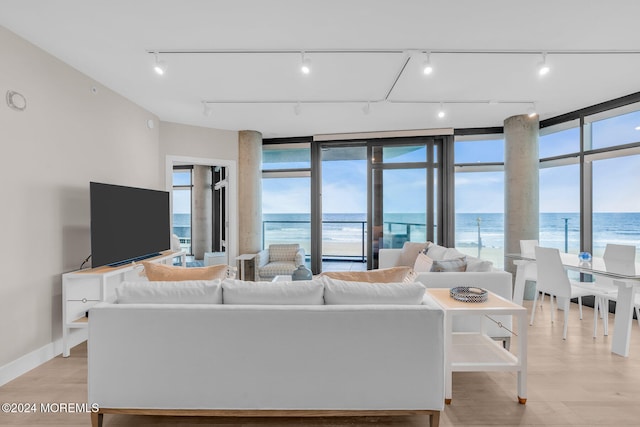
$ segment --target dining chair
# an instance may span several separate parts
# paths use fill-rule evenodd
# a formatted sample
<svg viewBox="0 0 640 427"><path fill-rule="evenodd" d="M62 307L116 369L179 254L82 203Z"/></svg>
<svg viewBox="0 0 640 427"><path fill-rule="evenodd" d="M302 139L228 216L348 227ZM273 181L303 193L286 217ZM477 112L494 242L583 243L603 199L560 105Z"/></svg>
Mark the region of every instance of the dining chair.
<svg viewBox="0 0 640 427"><path fill-rule="evenodd" d="M567 337L568 318L570 306L570 299L574 298L578 298L580 317L582 319L582 296L595 295L589 290L576 286L577 282L570 280L562 264L560 256L559 250L554 248L546 248L537 246L535 249L537 272L537 280L530 325L532 325L534 320L536 310L535 309L539 292L548 293L550 296L550 310L552 324L555 320L553 302L554 295L560 301L561 297L564 301L564 319L563 340Z"/></svg>
<svg viewBox="0 0 640 427"><path fill-rule="evenodd" d="M539 240L520 240L520 252L522 256L529 258L535 258L535 247L539 245ZM528 261L525 266L524 271L524 279L526 283L526 281L537 282L537 268L535 262L530 262ZM543 293L540 305L541 305L544 299L544 295Z"/></svg>
<svg viewBox="0 0 640 427"><path fill-rule="evenodd" d="M608 336L608 323L609 301L617 301L618 291L618 287L613 283L613 279L601 276L595 276L594 289L599 294L594 301L594 310L599 311L603 322L604 335ZM603 255L603 259L606 265L631 266L635 264L636 252L636 247L632 245L607 244ZM594 329L593 336L597 337L597 317L594 313ZM635 305L636 315L640 310L638 307L640 304L639 298L636 297Z"/></svg>

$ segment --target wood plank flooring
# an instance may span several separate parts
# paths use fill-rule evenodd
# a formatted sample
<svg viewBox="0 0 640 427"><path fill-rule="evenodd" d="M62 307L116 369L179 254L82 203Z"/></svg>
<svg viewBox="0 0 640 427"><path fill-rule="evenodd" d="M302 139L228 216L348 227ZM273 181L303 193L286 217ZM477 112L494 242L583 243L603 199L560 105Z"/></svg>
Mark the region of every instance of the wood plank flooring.
<svg viewBox="0 0 640 427"><path fill-rule="evenodd" d="M611 336L603 338L601 323L599 327L600 336L592 338L593 310L584 308L584 319L579 321L577 306L572 303L567 341L562 340L562 320L550 323L548 303L536 315L535 326L528 326L529 350L528 400L526 405L518 405L516 397L516 379L514 373L455 373L453 379L453 401L441 414L440 426L493 426L640 426L640 328L635 320L632 331L630 357L624 358L610 353ZM58 357L0 388L0 402L56 402L87 403L86 373L87 365L85 344L73 348L70 358ZM165 425L243 427L274 426L320 426L327 427L348 426L355 427L372 426L428 426L427 416L394 417L302 418L218 418L105 415L104 426L161 426ZM90 414L60 413L12 414L0 412L0 426L90 426ZM613 315L610 315L610 333L613 334ZM524 301L530 312L531 301Z"/></svg>

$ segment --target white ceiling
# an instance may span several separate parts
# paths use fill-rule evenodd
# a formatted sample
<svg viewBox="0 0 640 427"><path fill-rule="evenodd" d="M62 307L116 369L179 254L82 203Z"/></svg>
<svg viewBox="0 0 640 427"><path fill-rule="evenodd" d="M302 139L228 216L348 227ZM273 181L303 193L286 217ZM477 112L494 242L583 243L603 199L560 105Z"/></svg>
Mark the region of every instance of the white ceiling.
<svg viewBox="0 0 640 427"><path fill-rule="evenodd" d="M261 131L266 138L335 133L453 127L457 128L502 126L505 117L526 113L534 101L541 120L640 90L640 35L637 24L640 13L640 0L543 0L528 2L508 0L404 1L356 0L295 1L273 0L216 1L206 0L0 0L0 24L158 116L161 120L223 129ZM169 67L165 76L154 75L152 67L155 51L250 50L258 53L162 54ZM312 73L304 77L299 71L301 50L311 51ZM421 74L422 51L434 51L431 57L435 70L429 77ZM544 79L537 76L535 67L546 50L552 70ZM212 116L204 116L202 101L211 101ZM443 101L447 116L440 120L435 114ZM371 101L371 113L363 114L364 101ZM295 101L301 101L301 114L294 114ZM291 53L264 53L268 50L283 50ZM313 53L319 50L345 52L335 53ZM443 51L465 51L469 53L437 53ZM376 51L357 54L354 50Z"/></svg>

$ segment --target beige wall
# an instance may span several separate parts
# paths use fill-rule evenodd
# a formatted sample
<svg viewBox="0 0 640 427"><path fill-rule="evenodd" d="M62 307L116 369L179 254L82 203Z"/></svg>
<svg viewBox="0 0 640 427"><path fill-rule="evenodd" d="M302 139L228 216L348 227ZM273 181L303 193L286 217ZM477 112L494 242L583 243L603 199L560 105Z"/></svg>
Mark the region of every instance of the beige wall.
<svg viewBox="0 0 640 427"><path fill-rule="evenodd" d="M165 176L166 156L181 156L208 159L219 159L236 161L238 157L238 131L221 130L180 124L168 122L160 122L160 169L161 176Z"/></svg>
<svg viewBox="0 0 640 427"><path fill-rule="evenodd" d="M52 343L61 336L61 273L77 269L90 252L89 181L96 181L152 188L163 188L158 171L158 126L147 128L147 120L159 121L154 116L0 26L0 88L2 97L0 107L0 149L2 164L0 168L2 241L0 252L3 273L0 286L0 367L18 358ZM27 109L21 113L10 109L4 100L7 89L22 93L27 98Z"/></svg>
<svg viewBox="0 0 640 427"><path fill-rule="evenodd" d="M237 160L237 132L201 128L160 122L155 116L0 26L0 197L0 221L2 225L0 301L0 381L17 370L43 362L60 351L61 323L61 273L77 269L90 252L89 182L94 181L165 190L165 159L167 155ZM20 113L9 108L4 100L7 89L19 92L27 98L27 109ZM146 126L149 120L153 121L153 129Z"/></svg>

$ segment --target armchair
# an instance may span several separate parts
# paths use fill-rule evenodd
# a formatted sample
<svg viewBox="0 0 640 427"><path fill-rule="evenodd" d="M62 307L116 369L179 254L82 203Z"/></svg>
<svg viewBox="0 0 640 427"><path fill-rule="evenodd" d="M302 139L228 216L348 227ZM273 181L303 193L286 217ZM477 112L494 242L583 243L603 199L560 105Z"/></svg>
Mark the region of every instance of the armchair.
<svg viewBox="0 0 640 427"><path fill-rule="evenodd" d="M278 275L292 275L299 265L305 264L305 255L304 248L301 248L299 244L271 244L268 248L263 250L256 254L255 263L255 281L262 281L269 280Z"/></svg>

